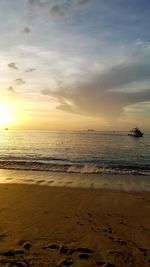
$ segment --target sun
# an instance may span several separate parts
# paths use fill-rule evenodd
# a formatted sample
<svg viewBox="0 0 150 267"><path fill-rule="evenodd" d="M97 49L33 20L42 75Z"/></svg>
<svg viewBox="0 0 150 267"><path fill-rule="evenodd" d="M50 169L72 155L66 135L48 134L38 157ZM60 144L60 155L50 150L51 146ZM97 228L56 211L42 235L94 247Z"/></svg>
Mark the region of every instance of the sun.
<svg viewBox="0 0 150 267"><path fill-rule="evenodd" d="M10 107L9 105L4 103L0 103L0 126L5 126L12 121L12 119Z"/></svg>

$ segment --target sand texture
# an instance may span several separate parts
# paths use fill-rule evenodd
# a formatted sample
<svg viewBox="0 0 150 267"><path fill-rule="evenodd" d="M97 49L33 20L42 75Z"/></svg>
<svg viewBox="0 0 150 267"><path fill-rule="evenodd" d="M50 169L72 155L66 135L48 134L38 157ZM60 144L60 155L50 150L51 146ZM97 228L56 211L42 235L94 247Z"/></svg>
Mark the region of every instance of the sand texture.
<svg viewBox="0 0 150 267"><path fill-rule="evenodd" d="M46 187L42 186L30 185L0 184L0 267L13 266L24 267L31 266L42 267L46 266L57 267L69 266L76 267L94 267L98 266L107 267L122 267L126 266L137 267L148 267L150 264L150 193L128 193L95 189L85 189Z"/></svg>

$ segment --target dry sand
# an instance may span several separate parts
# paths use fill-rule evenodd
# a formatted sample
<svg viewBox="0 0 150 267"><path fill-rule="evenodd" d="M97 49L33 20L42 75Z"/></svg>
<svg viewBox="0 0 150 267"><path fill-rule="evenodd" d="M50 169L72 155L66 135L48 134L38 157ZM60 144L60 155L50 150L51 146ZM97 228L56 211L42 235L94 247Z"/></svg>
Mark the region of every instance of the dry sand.
<svg viewBox="0 0 150 267"><path fill-rule="evenodd" d="M143 192L139 193L128 193L116 191L109 191L100 189L86 189L64 188L48 187L32 185L0 184L0 266L18 266L22 267L31 266L43 266L59 267L63 266L84 267L94 267L98 266L107 267L111 267L115 266L120 267L128 266L137 267L148 267L150 263L150 193Z"/></svg>

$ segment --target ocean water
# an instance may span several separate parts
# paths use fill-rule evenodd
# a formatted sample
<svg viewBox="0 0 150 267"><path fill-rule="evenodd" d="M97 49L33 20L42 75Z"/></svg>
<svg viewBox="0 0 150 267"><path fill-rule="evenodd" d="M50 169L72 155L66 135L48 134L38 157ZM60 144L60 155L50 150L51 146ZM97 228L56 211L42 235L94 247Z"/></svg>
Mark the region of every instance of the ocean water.
<svg viewBox="0 0 150 267"><path fill-rule="evenodd" d="M112 132L84 131L76 132L58 131L60 132L52 131L0 131L0 169L14 169L29 170L48 171L59 172L82 173L129 174L135 174L150 175L150 133L145 133L144 137L140 138L129 137L126 132Z"/></svg>
<svg viewBox="0 0 150 267"><path fill-rule="evenodd" d="M122 189L128 191L132 190L145 191L150 191L150 133L145 133L143 138L136 138L128 136L126 132L110 132L88 131L41 131L16 131L6 130L0 132L0 182L29 183L54 186L73 186L86 187L101 188Z"/></svg>

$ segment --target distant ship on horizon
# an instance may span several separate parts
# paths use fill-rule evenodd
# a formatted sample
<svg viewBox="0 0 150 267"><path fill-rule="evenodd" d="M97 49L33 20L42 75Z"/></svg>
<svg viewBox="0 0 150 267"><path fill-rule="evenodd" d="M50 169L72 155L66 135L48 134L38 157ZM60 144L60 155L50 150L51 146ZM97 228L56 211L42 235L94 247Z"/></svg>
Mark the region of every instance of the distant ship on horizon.
<svg viewBox="0 0 150 267"><path fill-rule="evenodd" d="M128 134L128 136L139 137L143 137L144 133L140 131L141 130L137 127L133 128Z"/></svg>
<svg viewBox="0 0 150 267"><path fill-rule="evenodd" d="M93 129L89 129L86 131L92 132L96 130Z"/></svg>

